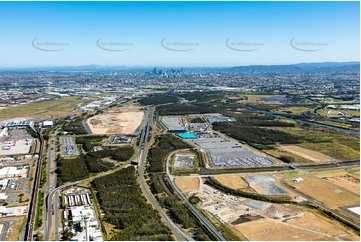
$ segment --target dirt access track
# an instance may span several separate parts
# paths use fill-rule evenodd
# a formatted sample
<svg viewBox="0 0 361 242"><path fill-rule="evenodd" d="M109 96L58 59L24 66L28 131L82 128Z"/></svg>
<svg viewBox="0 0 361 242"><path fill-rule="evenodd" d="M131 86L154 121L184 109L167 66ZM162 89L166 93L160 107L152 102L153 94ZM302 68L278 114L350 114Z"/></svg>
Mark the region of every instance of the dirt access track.
<svg viewBox="0 0 361 242"><path fill-rule="evenodd" d="M135 106L134 108L125 108L118 110L114 110L110 112L103 114L97 115L88 119L87 123L93 134L134 134L138 127L141 125L144 114L145 113Z"/></svg>

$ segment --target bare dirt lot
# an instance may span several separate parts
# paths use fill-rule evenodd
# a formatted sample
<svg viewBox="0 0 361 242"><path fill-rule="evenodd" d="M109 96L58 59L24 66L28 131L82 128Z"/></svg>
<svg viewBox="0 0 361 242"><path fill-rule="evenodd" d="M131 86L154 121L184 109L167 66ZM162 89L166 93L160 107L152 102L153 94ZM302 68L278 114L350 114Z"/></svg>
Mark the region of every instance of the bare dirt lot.
<svg viewBox="0 0 361 242"><path fill-rule="evenodd" d="M332 162L337 160L325 154L324 154L304 148L294 145L289 145L285 146L280 146L279 149L289 152L296 155L315 162Z"/></svg>
<svg viewBox="0 0 361 242"><path fill-rule="evenodd" d="M184 193L186 194L197 191L199 188L199 179L196 177L179 177L175 179L175 183L178 188Z"/></svg>
<svg viewBox="0 0 361 242"><path fill-rule="evenodd" d="M108 112L109 113L97 115L88 119L87 123L93 134L133 134L141 123L144 115L143 111L135 110L131 111Z"/></svg>

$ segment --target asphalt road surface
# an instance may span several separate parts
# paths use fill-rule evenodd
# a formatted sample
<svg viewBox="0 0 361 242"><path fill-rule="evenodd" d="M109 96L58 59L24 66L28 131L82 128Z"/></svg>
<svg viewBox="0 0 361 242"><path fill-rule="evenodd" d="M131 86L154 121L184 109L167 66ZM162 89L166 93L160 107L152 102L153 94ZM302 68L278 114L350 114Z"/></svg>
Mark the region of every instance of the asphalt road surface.
<svg viewBox="0 0 361 242"><path fill-rule="evenodd" d="M39 190L40 178L42 162L44 149L44 140L42 136L40 135L41 131L37 134L40 140L40 147L39 156L38 160L37 165L34 182L33 190L30 203L28 215L27 225L25 231L25 236L24 240L32 241L33 237L33 232L36 214L37 202L38 194Z"/></svg>
<svg viewBox="0 0 361 242"><path fill-rule="evenodd" d="M171 174L170 169L170 162L173 152L168 156L166 166L166 171L169 178L171 184L173 188L177 193L183 200L191 210L193 213L204 226L208 228L208 229L218 240L222 241L226 241L226 240L223 236L214 226L211 222L210 223L206 217L195 208L178 188L175 184L174 182L174 178Z"/></svg>
<svg viewBox="0 0 361 242"><path fill-rule="evenodd" d="M130 161L112 170L107 171L99 174L93 177L91 177L78 181L65 184L56 188L48 194L48 195L45 200L45 215L46 213L44 224L44 239L46 235L48 237L49 237L51 233L50 234L50 229L52 225L52 221L53 205L52 201L55 194L68 187L70 187L81 183L86 181L90 181L96 178L103 177L118 171L126 167L130 166ZM54 209L56 209L55 207L58 207L58 203L55 203L54 204ZM56 202L59 200L55 199ZM54 213L57 217L56 212Z"/></svg>
<svg viewBox="0 0 361 242"><path fill-rule="evenodd" d="M162 217L165 221L167 225L175 236L177 240L181 241L186 240L194 240L185 233L172 222L167 216L159 205L149 189L144 177L144 173L146 161L147 153L149 146L148 139L150 131L150 127L152 127L153 119L154 108L152 106L146 118L145 125L144 129L145 129L140 138L139 146L143 148L140 158L139 170L138 171L140 179L141 187L144 193L147 198L157 210Z"/></svg>
<svg viewBox="0 0 361 242"><path fill-rule="evenodd" d="M13 223L16 223L16 220L12 220L10 221L4 221L0 222L0 225L2 225L2 228L0 234L0 241L6 241L6 236L8 231L10 227Z"/></svg>

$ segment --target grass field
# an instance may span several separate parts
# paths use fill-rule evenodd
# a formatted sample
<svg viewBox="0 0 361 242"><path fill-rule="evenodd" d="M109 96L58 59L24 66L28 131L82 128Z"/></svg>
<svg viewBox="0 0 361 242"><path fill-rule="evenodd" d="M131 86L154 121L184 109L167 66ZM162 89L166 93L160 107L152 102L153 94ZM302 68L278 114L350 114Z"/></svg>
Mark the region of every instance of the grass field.
<svg viewBox="0 0 361 242"><path fill-rule="evenodd" d="M311 176L299 176L304 179L302 182L296 183L289 180L286 181L287 184L295 188L301 192L324 204L327 207L335 210L343 206L347 206L356 205L360 203L360 199L358 195L349 191L342 187L336 186L336 185L319 178Z"/></svg>
<svg viewBox="0 0 361 242"><path fill-rule="evenodd" d="M359 127L355 127L351 124L337 122L331 121L316 121L319 123L328 125L342 128L347 129L356 130L360 130L360 128Z"/></svg>
<svg viewBox="0 0 361 242"><path fill-rule="evenodd" d="M326 132L321 129L308 128L296 127L276 127L271 129L280 130L284 132L289 133L293 135L298 136L301 143L297 145L310 150L316 151L342 161L351 160L358 160L360 155L360 142L358 137L347 135L342 134L334 132Z"/></svg>
<svg viewBox="0 0 361 242"><path fill-rule="evenodd" d="M28 118L49 118L49 119L57 117L62 117L74 113L75 110L78 104L85 102L89 102L89 100L85 101L78 97L73 96L71 97L66 97L55 100L36 103L27 104L8 108L1 110L0 115L0 120L2 120L25 117Z"/></svg>
<svg viewBox="0 0 361 242"><path fill-rule="evenodd" d="M360 195L360 176L344 169L336 169L338 170L334 170L328 171L330 170L322 171L316 171L312 172L314 176L325 180L336 185L346 189L359 195Z"/></svg>
<svg viewBox="0 0 361 242"><path fill-rule="evenodd" d="M323 153L318 152L303 148L299 146L295 145L286 145L284 146L280 146L279 149L280 149L293 154L304 158L315 162L321 163L328 162L333 162L337 160L327 155L321 154Z"/></svg>
<svg viewBox="0 0 361 242"><path fill-rule="evenodd" d="M275 149L271 149L261 150L264 152L279 159L283 156L285 156L290 157L294 159L294 163L298 164L307 163L314 163L313 161L306 159L300 156L298 156L294 154L287 152L283 150L280 150L276 148Z"/></svg>
<svg viewBox="0 0 361 242"><path fill-rule="evenodd" d="M360 116L360 112L355 110L350 110L334 109L322 108L324 109L320 109L316 112L319 114L326 117L358 117Z"/></svg>
<svg viewBox="0 0 361 242"><path fill-rule="evenodd" d="M303 215L299 217L288 220L287 223L291 225L298 226L303 228L317 231L328 234L337 240L337 239L341 240L345 240L358 241L359 237L355 233L351 231L347 231L345 227L338 222L327 218L321 215L316 212L305 211ZM312 221L312 223L309 222Z"/></svg>
<svg viewBox="0 0 361 242"><path fill-rule="evenodd" d="M330 97L313 97L310 99L318 101L321 103L326 104L351 104L358 103L358 101L357 100L353 100L347 101L337 99Z"/></svg>
<svg viewBox="0 0 361 242"><path fill-rule="evenodd" d="M224 175L222 176L214 176L214 180L215 179L223 185L229 187L233 189L240 190L247 192L255 192L254 189L251 188L246 180L240 176L234 175Z"/></svg>
<svg viewBox="0 0 361 242"><path fill-rule="evenodd" d="M199 179L196 177L179 177L175 179L175 183L178 188L184 193L186 194L191 192L196 191L199 189L200 183Z"/></svg>
<svg viewBox="0 0 361 242"><path fill-rule="evenodd" d="M274 221L274 220L264 218L258 220L239 224L234 226L234 228L242 233L248 240L253 241L284 241L303 240L310 241L315 240L319 241L324 240L333 240L333 238L316 232L306 230L298 227L294 227L284 223Z"/></svg>
<svg viewBox="0 0 361 242"><path fill-rule="evenodd" d="M272 102L266 101L263 99L274 97L279 97L284 95L267 95L249 94L245 94L247 95L232 96L228 98L235 100L238 103L245 103L258 104L262 103L273 104L280 104L280 102Z"/></svg>
<svg viewBox="0 0 361 242"><path fill-rule="evenodd" d="M306 112L312 108L312 106L283 106L285 107L280 107L273 110L274 112L278 112L289 113L295 114L297 115Z"/></svg>

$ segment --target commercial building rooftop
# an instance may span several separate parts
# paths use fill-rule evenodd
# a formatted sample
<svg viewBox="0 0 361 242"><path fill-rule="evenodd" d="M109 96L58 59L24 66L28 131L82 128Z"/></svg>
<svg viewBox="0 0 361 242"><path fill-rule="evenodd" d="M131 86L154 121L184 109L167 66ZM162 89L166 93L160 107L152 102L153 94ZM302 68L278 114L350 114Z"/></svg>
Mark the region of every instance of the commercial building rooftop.
<svg viewBox="0 0 361 242"><path fill-rule="evenodd" d="M177 136L181 137L183 139L197 139L198 137L197 135L190 133L178 133Z"/></svg>
<svg viewBox="0 0 361 242"><path fill-rule="evenodd" d="M20 171L22 171L16 168L18 167L5 167L1 169L0 170L0 178L5 178L16 177L20 176Z"/></svg>

